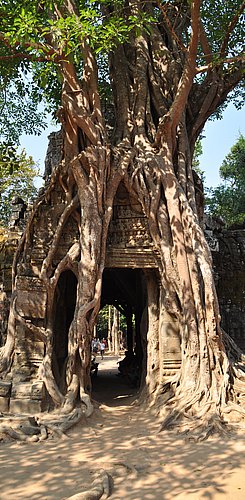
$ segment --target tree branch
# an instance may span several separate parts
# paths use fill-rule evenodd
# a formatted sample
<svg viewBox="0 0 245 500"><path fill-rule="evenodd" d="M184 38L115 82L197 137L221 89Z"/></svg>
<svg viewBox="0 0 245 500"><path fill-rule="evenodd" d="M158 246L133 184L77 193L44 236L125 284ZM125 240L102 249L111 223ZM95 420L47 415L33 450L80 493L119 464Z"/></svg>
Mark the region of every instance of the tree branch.
<svg viewBox="0 0 245 500"><path fill-rule="evenodd" d="M212 51L203 25L201 21L200 22L200 39L201 47L202 47L207 65L210 65L212 62Z"/></svg>
<svg viewBox="0 0 245 500"><path fill-rule="evenodd" d="M223 59L227 53L227 48L230 37L241 15L245 8L245 1L243 1L240 7L234 16L229 24L227 31L221 46L220 53L220 57Z"/></svg>
<svg viewBox="0 0 245 500"><path fill-rule="evenodd" d="M193 126L190 135L190 141L191 143L195 142L197 136L207 120L225 100L227 96L236 86L241 80L245 65L240 62L237 67L233 68L232 72L230 68L225 72L220 73L214 66L213 69L209 74L209 81L200 86L196 89L196 106L194 116ZM193 93L192 95L192 101L193 99Z"/></svg>
<svg viewBox="0 0 245 500"><path fill-rule="evenodd" d="M18 41L13 44L13 47L4 34L0 32L0 39L7 48L13 52L13 54L6 55L0 56L0 60L6 60L21 57L19 58L31 59L40 62L52 59L54 61L58 63L61 57L54 48L49 45L47 50L43 44L39 44L35 42L25 42L21 43ZM31 48L37 51L46 52L46 55L42 55L34 54L23 52L17 52L16 48ZM54 58L54 54L56 57Z"/></svg>
<svg viewBox="0 0 245 500"><path fill-rule="evenodd" d="M159 124L156 136L156 143L158 143L162 135L171 133L172 137L172 143L176 142L175 141L176 128L180 121L187 102L188 97L193 81L193 79L196 73L196 57L199 38L200 16L200 10L201 0L193 0L191 11L191 29L192 29L190 42L187 53L184 67L181 78L180 78L177 91L172 105L168 113L164 118L164 122Z"/></svg>
<svg viewBox="0 0 245 500"><path fill-rule="evenodd" d="M170 21L168 16L166 12L166 5L162 5L161 3L162 2L158 0L157 4L161 11L168 29L177 43L177 44L185 54L186 50L187 52L187 46L186 48L180 39L177 35L171 22Z"/></svg>
<svg viewBox="0 0 245 500"><path fill-rule="evenodd" d="M222 65L235 63L238 62L245 62L245 55L238 55L240 56L236 56L228 58L224 58L222 62ZM210 69L219 67L221 63L220 62L215 64L215 65L211 62L210 64L196 68L196 74L200 74L209 71Z"/></svg>
<svg viewBox="0 0 245 500"><path fill-rule="evenodd" d="M174 101L170 109L169 115L172 122L172 130L175 130L180 121L184 108L186 104L187 100L196 71L195 63L196 61L197 49L199 37L200 17L200 10L201 0L194 0L192 4L191 15L191 24L192 30L190 43L188 48L186 61L182 75Z"/></svg>
<svg viewBox="0 0 245 500"><path fill-rule="evenodd" d="M52 59L51 58L51 57L46 56L48 57L35 56L34 54L20 53L19 52L17 53L6 56L0 56L0 60L10 60L19 58L24 59L26 59L37 62L44 62ZM54 60L53 57L52 60Z"/></svg>

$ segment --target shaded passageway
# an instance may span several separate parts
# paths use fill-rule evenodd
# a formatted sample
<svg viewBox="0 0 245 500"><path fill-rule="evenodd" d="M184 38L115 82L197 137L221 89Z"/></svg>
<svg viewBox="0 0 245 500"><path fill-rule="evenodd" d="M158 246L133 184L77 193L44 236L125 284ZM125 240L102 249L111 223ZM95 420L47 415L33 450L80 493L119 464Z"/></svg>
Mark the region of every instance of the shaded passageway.
<svg viewBox="0 0 245 500"><path fill-rule="evenodd" d="M61 274L56 287L53 309L53 334L52 368L56 382L61 392L65 393L66 389L66 383L65 374L68 351L68 336L69 328L74 316L77 294L77 279L74 273L70 270L65 270Z"/></svg>
<svg viewBox="0 0 245 500"><path fill-rule="evenodd" d="M118 406L129 405L134 399L138 393L139 389L135 387L130 387L124 377L119 374L117 362L124 358L108 354L101 360L99 354L95 360L99 363L98 374L92 376L92 398L97 402L106 404L108 406Z"/></svg>

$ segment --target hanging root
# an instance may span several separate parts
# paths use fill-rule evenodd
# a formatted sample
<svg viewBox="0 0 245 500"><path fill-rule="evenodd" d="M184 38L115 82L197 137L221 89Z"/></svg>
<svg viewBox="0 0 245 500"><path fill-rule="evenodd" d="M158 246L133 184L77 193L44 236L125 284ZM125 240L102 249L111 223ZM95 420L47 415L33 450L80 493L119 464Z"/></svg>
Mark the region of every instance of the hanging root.
<svg viewBox="0 0 245 500"><path fill-rule="evenodd" d="M12 363L13 357L13 353L10 354L6 352L5 346L3 346L0 350L0 374L1 378L5 376L10 370Z"/></svg>
<svg viewBox="0 0 245 500"><path fill-rule="evenodd" d="M159 432L167 429L176 431L195 441L202 441L215 434L222 436L226 436L230 432L232 428L230 424L240 422L245 416L245 410L238 405L240 404L232 403L220 407L213 401L202 403L201 396L200 399L197 403L186 402L186 406L178 400L168 408L166 404L166 412L169 408L169 413L164 419L160 427ZM233 414L238 414L236 419Z"/></svg>
<svg viewBox="0 0 245 500"><path fill-rule="evenodd" d="M223 330L222 331L222 339L225 346L226 352L228 357L231 361L239 364L241 368L245 371L245 355L228 334Z"/></svg>
<svg viewBox="0 0 245 500"><path fill-rule="evenodd" d="M71 382L69 386L68 387L67 392L62 410L62 412L67 413L68 413L74 409L75 403L79 388L79 382L77 374L73 374Z"/></svg>
<svg viewBox="0 0 245 500"><path fill-rule="evenodd" d="M228 436L230 429L218 413L214 413L205 418L198 424L198 420L193 422L186 431L183 431L186 436L187 440L192 440L198 442L206 440L209 436L217 434L222 437Z"/></svg>
<svg viewBox="0 0 245 500"><path fill-rule="evenodd" d="M199 413L194 411L194 403L190 413L184 409L182 405L175 405L175 408L171 410L170 414L166 416L161 425L159 432L167 429L170 430L174 430L183 435L190 440L196 441L202 441L206 439L210 436L216 434L223 436L225 436L229 433L230 429L226 422L224 420L222 415L219 411L211 407L214 406L210 403L205 410L202 409Z"/></svg>
<svg viewBox="0 0 245 500"><path fill-rule="evenodd" d="M49 413L51 414L40 414L36 422L41 426L41 425L45 426L48 431L57 435L61 437L67 437L66 434L67 431L81 420L83 413L81 408L76 408L68 414L63 414L59 412L56 417L55 414Z"/></svg>

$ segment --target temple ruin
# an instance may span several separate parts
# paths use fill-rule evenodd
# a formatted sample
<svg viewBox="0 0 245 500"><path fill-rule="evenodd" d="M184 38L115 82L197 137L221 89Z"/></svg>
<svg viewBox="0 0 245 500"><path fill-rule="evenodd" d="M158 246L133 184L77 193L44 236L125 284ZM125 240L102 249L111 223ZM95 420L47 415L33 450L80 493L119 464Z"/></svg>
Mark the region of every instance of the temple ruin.
<svg viewBox="0 0 245 500"><path fill-rule="evenodd" d="M150 374L155 368L155 352L160 349L162 364L159 368L163 379L179 369L181 361L181 353L179 325L169 320L167 312L161 306L166 291L161 287L159 276L159 256L150 236L147 220L138 201L122 182L116 194L107 242L106 261L103 277L101 308L108 304L121 308L127 323L127 344L129 350L134 351L140 367L141 387L151 383ZM63 209L63 193L58 183L49 199L40 205L38 218L35 222L31 250L25 261L19 261L17 269L15 306L18 317L16 324L15 352L10 373L0 382L0 411L15 413L33 413L51 409L52 405L44 382L39 375L39 368L44 358L46 346L44 340L27 327L29 323L39 328L45 325L48 308L52 307L51 315L53 323L52 354L52 368L55 380L61 392L66 390L65 372L68 344L68 331L74 315L77 290L76 263L67 262L67 267L61 272L55 290L53 304L48 304L46 287L38 275L53 238L53 229L57 224ZM214 227L206 222L206 235L213 255L214 269L222 316L222 326L242 349L245 349L245 297L244 293L245 273L245 230L228 231L218 227ZM18 203L15 207L14 221L10 230L2 230L0 237L0 305L1 345L6 339L8 312L11 295L11 271L14 252L21 237L21 229L18 223L18 212L23 223L23 207ZM77 227L74 217L69 217L60 239L58 252L54 257L54 269L78 238ZM53 168L60 160L62 141L61 133L51 135L46 161L45 178L47 184ZM160 328L160 343L154 343L154 335L149 338L148 333ZM132 319L135 314L135 329L133 332Z"/></svg>

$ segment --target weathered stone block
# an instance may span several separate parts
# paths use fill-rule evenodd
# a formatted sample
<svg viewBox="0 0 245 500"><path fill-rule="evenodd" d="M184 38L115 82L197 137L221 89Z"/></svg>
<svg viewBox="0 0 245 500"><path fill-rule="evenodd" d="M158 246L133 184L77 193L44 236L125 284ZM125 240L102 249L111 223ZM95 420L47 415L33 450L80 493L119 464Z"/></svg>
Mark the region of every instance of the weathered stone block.
<svg viewBox="0 0 245 500"><path fill-rule="evenodd" d="M34 400L43 400L43 399L45 395L45 386L43 382L41 381L37 381L32 384L31 393L31 398Z"/></svg>
<svg viewBox="0 0 245 500"><path fill-rule="evenodd" d="M41 401L36 400L26 399L11 398L9 407L9 411L12 413L18 413L27 414L25 415L40 413L42 410L42 405Z"/></svg>
<svg viewBox="0 0 245 500"><path fill-rule="evenodd" d="M16 344L16 352L25 352L28 358L31 359L43 359L44 353L44 344L43 342L31 341L30 339L22 338L18 338Z"/></svg>
<svg viewBox="0 0 245 500"><path fill-rule="evenodd" d="M30 398L32 385L29 381L28 383L22 382L14 382L12 388L12 397L15 398Z"/></svg>
<svg viewBox="0 0 245 500"><path fill-rule="evenodd" d="M13 383L9 382L0 381L0 397L7 397L9 396L11 392L11 388L12 384Z"/></svg>
<svg viewBox="0 0 245 500"><path fill-rule="evenodd" d="M45 387L43 382L39 380L35 380L37 381L27 382L13 382L12 391L11 396L16 399L24 399L37 400L41 400L44 398L45 394Z"/></svg>
<svg viewBox="0 0 245 500"><path fill-rule="evenodd" d="M45 317L46 300L47 298L46 291L42 283L39 279L32 277L25 276L25 277L22 276L17 279L17 292L16 309L19 314L24 317L41 318Z"/></svg>
<svg viewBox="0 0 245 500"><path fill-rule="evenodd" d="M4 397L0 396L0 412L9 412L9 401L10 401L9 397Z"/></svg>

